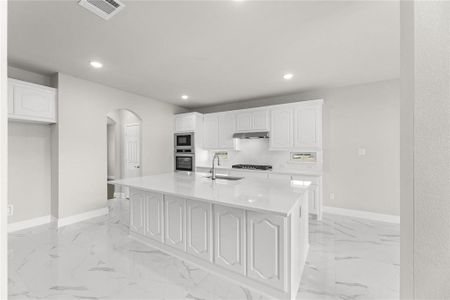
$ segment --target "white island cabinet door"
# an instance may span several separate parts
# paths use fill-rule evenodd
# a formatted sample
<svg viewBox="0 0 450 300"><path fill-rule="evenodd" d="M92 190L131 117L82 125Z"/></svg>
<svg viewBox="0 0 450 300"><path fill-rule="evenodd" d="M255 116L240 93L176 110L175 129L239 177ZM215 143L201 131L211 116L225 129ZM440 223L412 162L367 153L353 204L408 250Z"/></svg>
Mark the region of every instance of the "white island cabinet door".
<svg viewBox="0 0 450 300"><path fill-rule="evenodd" d="M215 252L214 256L216 264L232 271L245 275L246 271L245 240L245 212L244 210L215 205L214 210L215 245Z"/></svg>
<svg viewBox="0 0 450 300"><path fill-rule="evenodd" d="M187 200L186 209L187 224L186 228L187 246L187 252L203 259L210 261L212 261L211 224L211 204L197 201Z"/></svg>
<svg viewBox="0 0 450 300"><path fill-rule="evenodd" d="M164 216L165 220L165 242L166 244L184 251L186 250L185 216L186 206L186 200L178 197L170 196L165 195L165 212Z"/></svg>
<svg viewBox="0 0 450 300"><path fill-rule="evenodd" d="M144 235L145 233L145 205L146 193L142 191L136 190L131 190L130 195L130 230L137 233Z"/></svg>
<svg viewBox="0 0 450 300"><path fill-rule="evenodd" d="M247 212L247 234L248 238L247 255L247 275L252 278L268 284L279 289L286 290L286 263L285 258L286 242L285 231L286 226L285 222L285 218L278 216L263 214L252 212Z"/></svg>
<svg viewBox="0 0 450 300"><path fill-rule="evenodd" d="M163 195L159 193L146 192L145 209L145 236L156 240L163 243Z"/></svg>

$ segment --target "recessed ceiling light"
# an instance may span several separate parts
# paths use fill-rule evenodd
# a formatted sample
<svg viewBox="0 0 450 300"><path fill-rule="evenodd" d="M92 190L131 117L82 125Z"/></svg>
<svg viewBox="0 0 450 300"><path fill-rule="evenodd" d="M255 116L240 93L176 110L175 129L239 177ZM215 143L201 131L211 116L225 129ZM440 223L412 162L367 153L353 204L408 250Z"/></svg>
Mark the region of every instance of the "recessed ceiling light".
<svg viewBox="0 0 450 300"><path fill-rule="evenodd" d="M184 100L190 99L189 98L189 96L187 95L183 95L180 97Z"/></svg>
<svg viewBox="0 0 450 300"><path fill-rule="evenodd" d="M295 76L291 73L286 73L288 74L284 74L283 77L285 80L289 80L293 78Z"/></svg>
<svg viewBox="0 0 450 300"><path fill-rule="evenodd" d="M94 68L102 68L103 66L103 64L97 61L90 61L90 65Z"/></svg>

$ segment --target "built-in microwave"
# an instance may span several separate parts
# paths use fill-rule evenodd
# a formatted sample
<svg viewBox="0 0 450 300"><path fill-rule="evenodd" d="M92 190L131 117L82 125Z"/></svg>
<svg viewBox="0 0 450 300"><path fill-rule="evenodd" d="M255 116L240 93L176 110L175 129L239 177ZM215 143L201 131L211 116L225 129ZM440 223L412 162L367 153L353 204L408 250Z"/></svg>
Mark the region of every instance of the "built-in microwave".
<svg viewBox="0 0 450 300"><path fill-rule="evenodd" d="M175 153L175 170L178 171L188 171L192 172L195 171L195 154L191 153Z"/></svg>
<svg viewBox="0 0 450 300"><path fill-rule="evenodd" d="M192 132L188 132L190 133L177 133L173 136L175 136L175 148L178 149L194 148L194 133Z"/></svg>

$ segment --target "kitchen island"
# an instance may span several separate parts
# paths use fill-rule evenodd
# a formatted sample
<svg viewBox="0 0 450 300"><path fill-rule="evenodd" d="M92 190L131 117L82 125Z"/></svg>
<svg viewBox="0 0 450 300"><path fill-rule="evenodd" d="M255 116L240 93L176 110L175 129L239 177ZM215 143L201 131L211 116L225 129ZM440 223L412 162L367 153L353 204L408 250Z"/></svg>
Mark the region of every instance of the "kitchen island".
<svg viewBox="0 0 450 300"><path fill-rule="evenodd" d="M309 246L308 237L308 192L304 186L298 187L284 180L264 178L245 178L238 180L220 179L212 180L204 173L186 173L180 172L118 180L111 183L130 187L130 235L136 239L169 254L196 265L208 271L263 294L280 299L294 299L298 289Z"/></svg>

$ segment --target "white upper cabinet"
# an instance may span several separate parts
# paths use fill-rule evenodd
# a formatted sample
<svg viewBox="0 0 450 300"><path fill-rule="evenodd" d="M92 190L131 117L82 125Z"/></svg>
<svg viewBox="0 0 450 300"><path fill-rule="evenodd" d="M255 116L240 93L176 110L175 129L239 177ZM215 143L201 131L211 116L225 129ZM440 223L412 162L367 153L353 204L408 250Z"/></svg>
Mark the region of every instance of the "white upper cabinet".
<svg viewBox="0 0 450 300"><path fill-rule="evenodd" d="M294 140L294 144L295 148L316 148L314 149L322 148L322 103L316 103L312 104L310 103L300 103L295 109L295 113Z"/></svg>
<svg viewBox="0 0 450 300"><path fill-rule="evenodd" d="M205 149L214 150L222 150L230 149L237 150L237 142L233 139L233 135L235 132L235 114L232 112L227 112L225 113L216 113L208 114L204 115L203 130L203 145Z"/></svg>
<svg viewBox="0 0 450 300"><path fill-rule="evenodd" d="M293 144L293 107L281 107L271 109L270 114L270 148L274 150L281 149L292 148Z"/></svg>
<svg viewBox="0 0 450 300"><path fill-rule="evenodd" d="M313 151L322 149L322 100L313 100L292 104L273 106L270 110L270 150L291 150L295 149L304 150L309 150Z"/></svg>
<svg viewBox="0 0 450 300"><path fill-rule="evenodd" d="M221 113L219 116L219 147L222 149L233 149L237 150L236 140L233 139L233 135L236 131L235 115L232 111L228 113Z"/></svg>
<svg viewBox="0 0 450 300"><path fill-rule="evenodd" d="M56 122L56 89L49 87L30 83L13 79L8 79L8 86L9 90L8 95L9 99L8 100L9 107L8 111L10 120L18 120L35 122L54 123Z"/></svg>
<svg viewBox="0 0 450 300"><path fill-rule="evenodd" d="M196 132L200 130L201 130L202 119L202 115L198 113L194 112L190 113L186 113L180 114L175 115L175 132Z"/></svg>
<svg viewBox="0 0 450 300"><path fill-rule="evenodd" d="M244 110L236 112L236 131L261 131L268 130L268 109L258 109L256 110Z"/></svg>
<svg viewBox="0 0 450 300"><path fill-rule="evenodd" d="M205 149L218 149L219 147L219 114L208 114L204 116L203 125L203 139L204 143L203 145Z"/></svg>

